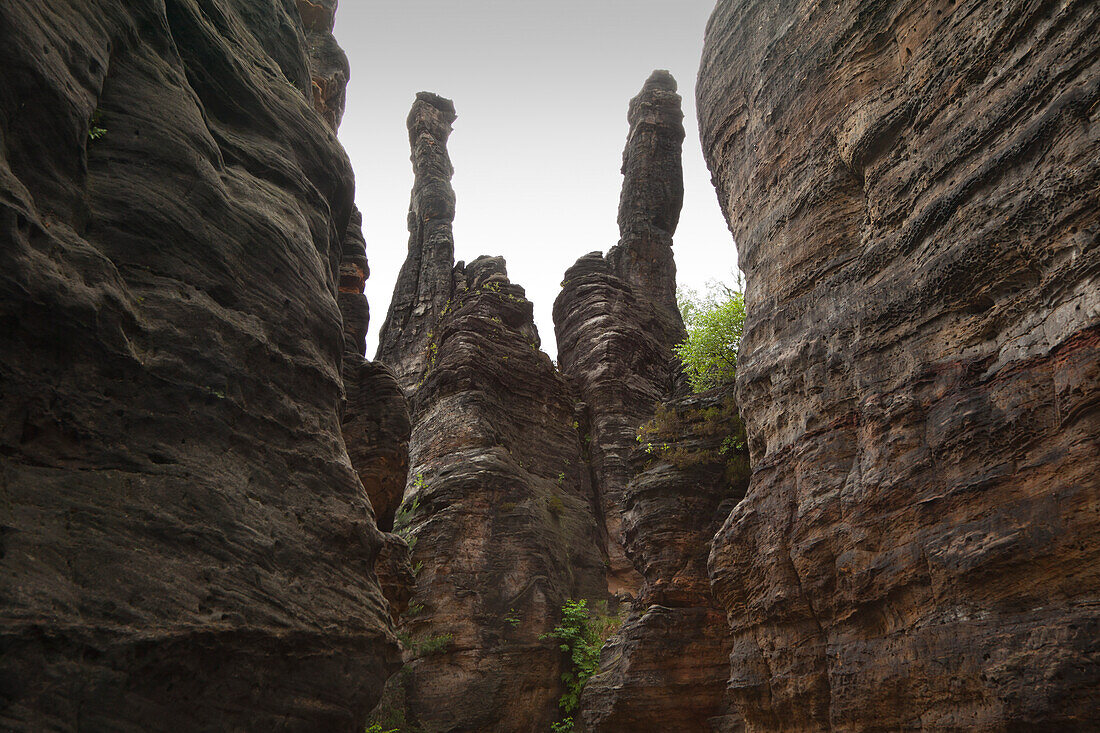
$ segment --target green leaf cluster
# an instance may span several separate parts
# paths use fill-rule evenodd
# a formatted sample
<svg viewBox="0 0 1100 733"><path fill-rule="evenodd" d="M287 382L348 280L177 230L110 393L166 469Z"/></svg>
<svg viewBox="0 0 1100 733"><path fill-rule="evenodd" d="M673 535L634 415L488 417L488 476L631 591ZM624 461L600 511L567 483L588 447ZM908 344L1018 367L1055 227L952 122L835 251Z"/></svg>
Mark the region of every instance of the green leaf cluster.
<svg viewBox="0 0 1100 733"><path fill-rule="evenodd" d="M101 126L102 124L102 117L100 111L96 110L92 115L89 124L88 136L90 140L97 141L104 137L107 133L107 129Z"/></svg>
<svg viewBox="0 0 1100 733"><path fill-rule="evenodd" d="M731 382L735 375L737 356L745 319L744 294L720 284L712 284L706 295L702 296L690 289L682 289L678 294L678 301L688 334L686 339L674 348L683 364L693 389L699 392Z"/></svg>
<svg viewBox="0 0 1100 733"><path fill-rule="evenodd" d="M570 599L563 604L561 622L551 631L539 638L553 638L558 640L561 651L568 655L569 667L560 676L565 685L565 691L559 699L559 704L564 714L572 713L577 709L584 685L598 670L601 649L606 639L621 627L622 621L618 616L608 615L605 602L598 603L596 609L590 609L586 599L574 600ZM573 720L571 716L551 725L553 733L562 733L573 730Z"/></svg>

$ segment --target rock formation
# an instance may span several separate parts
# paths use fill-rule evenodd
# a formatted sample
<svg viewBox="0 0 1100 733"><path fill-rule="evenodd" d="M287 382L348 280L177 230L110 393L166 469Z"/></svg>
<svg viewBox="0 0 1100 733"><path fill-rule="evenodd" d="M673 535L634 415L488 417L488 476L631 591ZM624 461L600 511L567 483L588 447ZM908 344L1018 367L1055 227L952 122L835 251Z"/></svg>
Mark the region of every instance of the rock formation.
<svg viewBox="0 0 1100 733"><path fill-rule="evenodd" d="M306 35L307 49L309 55L311 76L311 95L314 107L334 132L338 129L345 109L346 99L346 86L350 77L350 70L346 56L332 35L338 0L295 0Z"/></svg>
<svg viewBox="0 0 1100 733"><path fill-rule="evenodd" d="M416 175L409 256L397 285L387 321L390 339L381 348L415 391L408 488L397 525L412 546L417 587L401 626L407 649L407 666L394 679L374 718L384 725L427 730L545 731L557 717L563 657L554 640L539 638L557 624L565 599L605 597L604 568L592 507L592 491L574 419L574 402L541 345L523 289L509 281L502 258L479 257L467 265L454 265L449 221L453 213L444 131L438 121L455 119L450 101L420 93L409 117Z"/></svg>
<svg viewBox="0 0 1100 733"><path fill-rule="evenodd" d="M604 647L599 673L586 684L581 703L586 731L597 732L655 730L699 731L724 730L739 719L725 700L732 639L723 611L712 596L707 570L710 541L747 487L748 467L740 418L728 387L698 394L682 394L658 405L654 418L639 431L642 441L633 454L634 475L623 495L624 548L645 580L620 633Z"/></svg>
<svg viewBox="0 0 1100 733"><path fill-rule="evenodd" d="M754 466L751 486L716 538L709 571L735 636L729 688L749 731L893 730L1092 730L1100 700L1100 543L1100 282L1100 7L1084 0L1053 4L891 0L874 4L846 2L824 12L811 4L721 0L709 25L697 96L704 148L747 275L748 320L739 363L738 393Z"/></svg>
<svg viewBox="0 0 1100 733"><path fill-rule="evenodd" d="M584 256L566 272L562 290L553 307L561 370L583 404L582 420L590 447L592 467L609 560L608 587L614 592L634 593L642 580L623 551L620 537L625 488L633 473L630 460L638 427L651 417L656 402L669 393L679 369L670 349L685 336L676 300L672 240L683 199L681 147L685 135L675 81L667 71L654 72L629 107L630 134L624 154L624 182L619 211L620 241L605 257L597 252Z"/></svg>
<svg viewBox="0 0 1100 733"><path fill-rule="evenodd" d="M326 91L327 126L311 107L311 80L339 77L309 62L313 39L322 39L333 64L342 58L325 30L294 12L294 5L250 0L0 4L0 305L0 633L3 637L0 726L12 730L358 730L400 654L373 566L383 541L340 434L345 339L336 295L353 200L351 168L334 135L343 88Z"/></svg>
<svg viewBox="0 0 1100 733"><path fill-rule="evenodd" d="M630 134L624 156L619 222L622 239L606 256L588 254L568 271L554 310L562 369L580 396L611 567L609 588L634 595L622 630L605 645L598 674L585 686L580 716L588 732L632 731L663 728L687 731L709 731L713 721L729 713L725 693L732 636L711 593L706 566L710 539L746 488L747 466L743 443L729 442L740 426L736 405L728 389L704 395L688 395L671 349L685 334L675 297L675 267L670 246L684 196L680 157L684 131L675 82L667 72L655 72L629 107Z"/></svg>
<svg viewBox="0 0 1100 733"><path fill-rule="evenodd" d="M407 121L414 173L414 184L408 217L408 226L410 234L408 256L399 274L385 322L381 328L376 358L394 371L400 385L410 392L423 372L428 359L427 352L434 328L451 293L451 269L454 263L454 245L452 225L455 213L455 195L450 182L454 171L446 147L456 115L452 101L423 91L417 95Z"/></svg>
<svg viewBox="0 0 1100 733"><path fill-rule="evenodd" d="M369 272L361 226L362 216L354 207L344 239L340 267L338 301L344 324L344 349L342 371L345 393L345 403L341 421L341 428L350 461L360 480L372 505L379 528L388 532L392 528L396 511L401 501L407 477L408 449L411 427L407 401L392 372L379 362L370 362L364 358L366 335L369 323L369 311L364 291ZM386 534L375 570L395 621L406 608L414 582L406 542L393 534Z"/></svg>

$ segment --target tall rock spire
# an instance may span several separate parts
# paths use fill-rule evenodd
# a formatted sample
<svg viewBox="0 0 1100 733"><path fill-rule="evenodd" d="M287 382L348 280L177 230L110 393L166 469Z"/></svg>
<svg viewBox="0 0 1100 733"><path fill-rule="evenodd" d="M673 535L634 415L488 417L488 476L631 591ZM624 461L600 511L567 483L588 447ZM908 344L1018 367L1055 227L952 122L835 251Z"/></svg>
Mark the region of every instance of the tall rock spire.
<svg viewBox="0 0 1100 733"><path fill-rule="evenodd" d="M685 336L675 297L675 267L671 246L683 199L681 148L685 136L675 80L667 71L655 71L629 109L630 132L624 154L624 182L619 209L620 241L605 257L597 252L586 255L566 272L563 288L553 307L561 368L582 400L592 448L592 463L599 505L603 518L610 590L634 594L642 580L623 551L621 537L623 492L633 472L629 460L638 427L651 417L655 403L669 392L679 370L671 348Z"/></svg>
<svg viewBox="0 0 1100 733"><path fill-rule="evenodd" d="M677 92L677 83L668 71L658 70L649 77L639 95L631 101L628 116L630 131L623 157L624 182L620 198L618 221L621 237L656 229L670 237L675 233L683 203L682 144L685 137L681 99Z"/></svg>
<svg viewBox="0 0 1100 733"><path fill-rule="evenodd" d="M657 317L658 341L668 347L682 339L682 324L676 301L675 265L672 252L672 238L678 223L683 202L682 144L685 138L681 101L675 80L668 71L658 70L651 75L638 95L630 103L628 116L630 130L623 156L622 172L624 176L618 215L621 242L607 254L613 270L653 305L652 316Z"/></svg>
<svg viewBox="0 0 1100 733"><path fill-rule="evenodd" d="M454 257L453 221L455 212L455 195L451 183L453 169L446 146L456 116L453 102L429 92L419 92L407 120L415 176L408 218L409 237L408 254L397 280L385 322L381 330L377 358L392 369L402 387L408 391L414 386L425 365L432 329L451 294Z"/></svg>

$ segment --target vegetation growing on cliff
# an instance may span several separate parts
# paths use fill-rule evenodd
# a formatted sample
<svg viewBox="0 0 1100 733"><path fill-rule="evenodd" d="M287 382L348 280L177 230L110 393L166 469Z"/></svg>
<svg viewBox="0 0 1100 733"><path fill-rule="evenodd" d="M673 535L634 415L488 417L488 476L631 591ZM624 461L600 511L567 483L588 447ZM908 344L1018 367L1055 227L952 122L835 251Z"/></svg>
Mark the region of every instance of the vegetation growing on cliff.
<svg viewBox="0 0 1100 733"><path fill-rule="evenodd" d="M737 356L745 319L744 293L717 282L712 282L704 296L689 288L681 288L678 293L678 302L688 334L686 339L675 347L676 354L682 361L694 391L700 392L734 381Z"/></svg>
<svg viewBox="0 0 1100 733"><path fill-rule="evenodd" d="M685 408L669 403L659 403L652 419L639 428L636 439L646 453L655 458L666 461L680 469L686 469L724 463L726 478L732 483L748 478L749 467L745 450L746 440L745 429L732 394L724 394L710 406Z"/></svg>
<svg viewBox="0 0 1100 733"><path fill-rule="evenodd" d="M559 699L559 705L566 716L561 722L551 724L552 733L566 733L573 730L574 722L571 715L578 707L584 684L598 671L600 651L605 641L621 627L623 619L607 612L606 602L597 603L595 609L590 609L586 599L574 600L570 599L563 604L561 622L551 631L539 637L558 639L561 651L569 655L569 665L560 677L565 684L565 691Z"/></svg>

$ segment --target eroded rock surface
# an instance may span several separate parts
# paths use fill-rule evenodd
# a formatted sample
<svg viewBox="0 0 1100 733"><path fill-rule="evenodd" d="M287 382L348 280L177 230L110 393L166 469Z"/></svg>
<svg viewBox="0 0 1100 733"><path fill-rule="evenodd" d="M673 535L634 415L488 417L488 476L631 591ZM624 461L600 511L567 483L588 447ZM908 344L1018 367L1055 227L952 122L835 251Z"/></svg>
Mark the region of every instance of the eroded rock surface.
<svg viewBox="0 0 1100 733"><path fill-rule="evenodd" d="M712 595L706 566L712 538L748 486L748 466L743 431L730 388L698 394L682 394L658 405L654 418L643 427L632 459L636 473L623 494L624 547L644 581L620 632L604 647L599 673L586 684L581 704L585 729L591 733L666 729L682 731L733 730L738 717L727 701L726 690L733 639L721 608Z"/></svg>
<svg viewBox="0 0 1100 733"><path fill-rule="evenodd" d="M754 469L750 490L718 535L710 563L713 584L735 633L730 690L750 730L1091 730L1100 701L1099 545L1095 540L1100 522L1100 246L1100 10L1094 2L845 2L825 11L811 4L721 0L709 25L698 92L704 148L747 275L747 324L737 377Z"/></svg>
<svg viewBox="0 0 1100 733"><path fill-rule="evenodd" d="M361 730L362 721L398 661L398 645L372 566L383 541L341 437L343 334L336 289L352 204L351 168L332 131L311 108L311 69L306 27L292 4L242 0L45 2L0 5L0 230L0 623L4 672L0 682L0 727L15 730Z"/></svg>
<svg viewBox="0 0 1100 733"><path fill-rule="evenodd" d="M339 274L338 302L344 325L344 349L342 371L345 393L345 402L341 420L341 429L349 457L369 499L379 528L387 532L392 529L395 513L401 500L407 478L409 441L411 430L408 401L391 371L379 362L365 360L365 342L369 321L369 311L364 287L369 274L360 212L354 207L343 242ZM414 581L409 560L409 549L402 538L387 533L375 569L394 620L406 609Z"/></svg>
<svg viewBox="0 0 1100 733"><path fill-rule="evenodd" d="M333 131L338 129L345 110L346 100L346 87L351 74L347 58L332 34L334 26L338 0L295 0L306 35L307 50L309 55L311 78L311 96L315 110L323 117Z"/></svg>
<svg viewBox="0 0 1100 733"><path fill-rule="evenodd" d="M642 580L623 551L621 541L623 493L633 473L630 462L637 428L651 416L656 402L670 392L679 367L670 349L685 336L675 296L675 269L671 246L683 198L681 151L684 132L677 85L668 72L655 71L629 107L630 134L624 154L624 183L619 209L620 242L604 256L597 252L584 256L566 272L562 292L555 301L553 314L561 369L584 406L581 417L590 453L609 564L608 583L612 592L635 593Z"/></svg>
<svg viewBox="0 0 1100 733"><path fill-rule="evenodd" d="M604 567L593 509L590 479L574 420L574 401L547 355L541 351L532 308L521 287L509 282L503 258L483 257L455 267L450 232L453 200L448 181L451 173L440 125L455 119L450 101L421 93L409 118L416 177L409 256L396 287L388 321L391 339L378 352L405 370L405 382L414 394L409 480L397 528L411 544L417 586L401 625L406 647L406 666L393 680L373 718L384 725L429 731L546 731L557 718L563 657L555 640L539 638L557 624L566 598L604 598ZM442 219L434 217L440 206L450 212Z"/></svg>
<svg viewBox="0 0 1100 733"><path fill-rule="evenodd" d="M422 91L417 96L407 120L414 173L414 183L408 216L409 240L407 258L399 274L385 322L381 328L376 358L392 369L403 389L412 392L427 363L432 332L451 293L451 269L454 264L453 220L455 213L455 195L451 183L453 168L446 147L456 116L452 101Z"/></svg>

